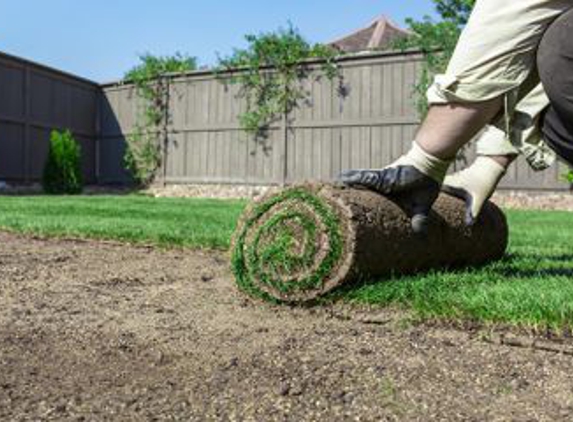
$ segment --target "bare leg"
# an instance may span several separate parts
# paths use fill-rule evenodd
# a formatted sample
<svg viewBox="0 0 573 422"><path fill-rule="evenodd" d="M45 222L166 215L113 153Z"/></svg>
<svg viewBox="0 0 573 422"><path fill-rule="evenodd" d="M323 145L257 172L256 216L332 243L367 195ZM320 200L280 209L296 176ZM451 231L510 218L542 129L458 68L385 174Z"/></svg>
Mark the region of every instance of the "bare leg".
<svg viewBox="0 0 573 422"><path fill-rule="evenodd" d="M427 153L444 160L452 160L456 155L458 150L469 141L492 120L500 111L502 107L502 99L499 98L485 102L468 104L457 104L435 105L430 108L428 115L416 136L416 141Z"/></svg>

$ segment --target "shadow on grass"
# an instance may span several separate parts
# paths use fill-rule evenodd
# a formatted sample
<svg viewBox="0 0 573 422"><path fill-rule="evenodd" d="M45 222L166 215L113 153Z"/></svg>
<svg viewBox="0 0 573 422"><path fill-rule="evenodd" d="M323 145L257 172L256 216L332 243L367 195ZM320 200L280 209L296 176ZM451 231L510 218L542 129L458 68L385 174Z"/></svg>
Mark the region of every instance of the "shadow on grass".
<svg viewBox="0 0 573 422"><path fill-rule="evenodd" d="M445 267L440 269L424 270L403 274L392 273L376 277L369 277L356 280L340 287L325 297L329 301L336 301L351 298L356 298L360 296L360 292L365 288L374 288L379 284L381 288L390 287L399 292L401 286L412 285L427 277L456 276L465 278L464 282L459 284L453 283L448 283L448 288L454 290L467 288L469 284L475 286L492 284L501 282L526 283L540 278L561 277L573 278L573 254L547 255L540 255L517 253L509 253L500 260L481 266L467 266ZM540 268L523 269L524 261L539 261ZM571 268L552 268L551 262L555 264L571 262ZM483 274L487 274L487 277L479 277Z"/></svg>
<svg viewBox="0 0 573 422"><path fill-rule="evenodd" d="M89 185L84 187L83 191L80 194L71 196L123 196L134 195L149 196L142 191L142 189L136 186L128 185ZM56 197L65 195L52 195L45 193L39 184L34 184L32 185L14 185L0 190L0 196L13 197L46 196Z"/></svg>
<svg viewBox="0 0 573 422"><path fill-rule="evenodd" d="M501 276L515 278L552 277L573 277L573 254L544 255L525 253L513 253L507 255L500 261L489 266L492 272ZM536 263L541 268L527 269L523 269L524 263L528 261L531 263ZM565 267L551 268L551 264L566 264L571 263L570 267Z"/></svg>
<svg viewBox="0 0 573 422"><path fill-rule="evenodd" d="M503 269L497 270L492 271L501 276L514 278L525 279L544 277L569 277L573 278L573 268L556 268L554 269L521 270L510 269L504 270Z"/></svg>

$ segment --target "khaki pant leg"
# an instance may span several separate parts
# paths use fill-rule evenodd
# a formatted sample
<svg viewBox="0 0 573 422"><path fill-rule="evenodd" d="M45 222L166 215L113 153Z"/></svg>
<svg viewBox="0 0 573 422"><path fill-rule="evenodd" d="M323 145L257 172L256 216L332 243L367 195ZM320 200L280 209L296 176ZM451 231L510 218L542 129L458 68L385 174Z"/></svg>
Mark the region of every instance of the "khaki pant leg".
<svg viewBox="0 0 573 422"><path fill-rule="evenodd" d="M535 69L536 55L537 49L543 35L554 19L573 6L573 0L477 0L469 21L461 36L445 75L438 75L434 84L428 92L428 98L431 104L455 102L481 102L508 94L511 113L518 100L518 89Z"/></svg>

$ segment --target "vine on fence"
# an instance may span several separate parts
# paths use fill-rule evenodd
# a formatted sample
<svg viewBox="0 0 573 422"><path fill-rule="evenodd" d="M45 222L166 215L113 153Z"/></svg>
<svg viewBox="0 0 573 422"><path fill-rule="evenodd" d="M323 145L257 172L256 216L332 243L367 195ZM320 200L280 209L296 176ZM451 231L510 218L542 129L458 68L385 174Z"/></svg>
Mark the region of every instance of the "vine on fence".
<svg viewBox="0 0 573 422"><path fill-rule="evenodd" d="M177 53L173 56L155 56L148 54L140 56L141 63L126 73L124 81L134 84L140 101L137 120L134 131L127 138L127 147L124 159L126 166L131 172L137 184L144 186L150 184L155 178L157 171L161 168L168 135L169 113L169 74L186 72L197 69L197 59Z"/></svg>
<svg viewBox="0 0 573 422"><path fill-rule="evenodd" d="M564 173L563 176L564 179L569 185L570 190L573 191L573 169L570 169L570 170Z"/></svg>
<svg viewBox="0 0 573 422"><path fill-rule="evenodd" d="M398 39L395 44L395 48L404 50L410 48L418 49L424 54L425 60L418 82L415 87L416 105L421 118L426 116L428 109L426 94L427 90L431 84L435 75L445 72L463 29L469 18L476 0L433 0L437 11L442 20L436 21L427 16L421 21L410 19L406 20L412 33L410 37Z"/></svg>
<svg viewBox="0 0 573 422"><path fill-rule="evenodd" d="M270 125L282 116L289 113L307 96L302 83L309 75L310 67L304 63L309 59L321 59L320 73L316 78L327 77L330 81L341 76L336 61L337 51L330 47L319 44L311 44L303 38L297 29L290 25L285 29L281 27L278 31L256 35L245 36L248 46L244 49L236 49L231 56L220 58L217 72L222 80L225 70L232 76L223 80L241 84L240 97L246 98L246 111L239 116L241 125L247 132L257 135L263 135Z"/></svg>

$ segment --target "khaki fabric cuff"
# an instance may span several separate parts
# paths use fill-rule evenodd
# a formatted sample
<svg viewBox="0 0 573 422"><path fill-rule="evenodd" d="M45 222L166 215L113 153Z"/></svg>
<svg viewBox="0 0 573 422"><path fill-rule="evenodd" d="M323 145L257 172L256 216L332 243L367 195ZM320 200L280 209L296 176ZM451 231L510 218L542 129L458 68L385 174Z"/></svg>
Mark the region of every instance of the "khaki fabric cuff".
<svg viewBox="0 0 573 422"><path fill-rule="evenodd" d="M478 155L489 156L494 156L515 155L520 154L518 150L509 140L505 133L500 129L491 125L486 127L486 128L478 139L476 145L476 151Z"/></svg>
<svg viewBox="0 0 573 422"><path fill-rule="evenodd" d="M436 75L433 83L429 88L427 92L427 99L430 104L465 103L473 103L486 101L503 96L509 93L510 97L517 96L517 91L519 87L519 83L512 81L491 81L479 82L473 81L466 83L460 81L457 77L447 74Z"/></svg>

